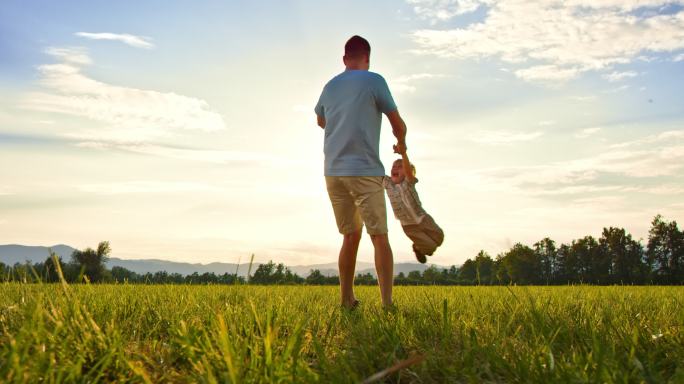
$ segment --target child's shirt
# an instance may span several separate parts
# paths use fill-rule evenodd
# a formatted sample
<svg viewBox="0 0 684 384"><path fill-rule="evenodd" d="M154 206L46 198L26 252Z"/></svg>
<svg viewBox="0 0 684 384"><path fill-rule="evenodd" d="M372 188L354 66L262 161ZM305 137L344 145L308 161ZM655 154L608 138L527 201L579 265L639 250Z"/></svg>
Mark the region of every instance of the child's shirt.
<svg viewBox="0 0 684 384"><path fill-rule="evenodd" d="M415 187L417 179L410 183L406 177L398 184L393 183L389 176L383 177L383 184L390 202L396 218L401 222L402 226L419 224L425 216L427 212L423 209Z"/></svg>

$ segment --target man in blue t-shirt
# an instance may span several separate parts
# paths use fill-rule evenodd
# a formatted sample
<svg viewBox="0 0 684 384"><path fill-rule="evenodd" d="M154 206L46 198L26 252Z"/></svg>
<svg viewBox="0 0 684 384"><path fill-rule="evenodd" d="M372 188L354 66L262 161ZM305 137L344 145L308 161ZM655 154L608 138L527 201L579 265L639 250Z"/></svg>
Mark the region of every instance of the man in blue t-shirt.
<svg viewBox="0 0 684 384"><path fill-rule="evenodd" d="M379 157L379 144L382 114L388 117L398 144L405 147L406 126L399 113L384 78L378 74L369 71L370 44L361 36L353 36L346 42L343 60L346 70L329 81L325 86L315 109L318 125L325 130L324 148L325 162L324 171L328 193L332 204L339 232L344 236L338 262L340 278L341 302L344 307L355 308L358 304L353 291L355 264L363 226L365 224L375 250L375 263L383 306L388 307L392 306L393 256L387 233L387 218L383 185L384 169Z"/></svg>

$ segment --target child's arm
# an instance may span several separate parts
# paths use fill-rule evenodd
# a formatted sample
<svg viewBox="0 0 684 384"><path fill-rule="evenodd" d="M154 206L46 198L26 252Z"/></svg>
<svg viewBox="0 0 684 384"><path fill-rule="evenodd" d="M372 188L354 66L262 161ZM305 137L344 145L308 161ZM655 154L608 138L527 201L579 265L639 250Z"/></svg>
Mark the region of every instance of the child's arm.
<svg viewBox="0 0 684 384"><path fill-rule="evenodd" d="M395 153L401 154L402 158L402 165L404 172L405 177L407 181L412 183L416 181L416 178L414 174L406 151L406 147L402 145L394 145L394 149Z"/></svg>

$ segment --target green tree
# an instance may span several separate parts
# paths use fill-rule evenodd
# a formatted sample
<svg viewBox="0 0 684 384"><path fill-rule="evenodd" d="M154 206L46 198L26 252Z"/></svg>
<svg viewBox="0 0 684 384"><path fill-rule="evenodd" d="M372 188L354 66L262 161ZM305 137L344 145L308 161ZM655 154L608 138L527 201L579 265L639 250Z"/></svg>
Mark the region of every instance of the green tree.
<svg viewBox="0 0 684 384"><path fill-rule="evenodd" d="M603 256L610 260L610 274L612 282L625 284L634 283L641 283L645 274L645 265L643 262L643 249L640 243L632 239L631 235L626 233L625 229L611 227L603 229L602 236L599 241Z"/></svg>
<svg viewBox="0 0 684 384"><path fill-rule="evenodd" d="M43 270L42 277L43 281L48 282L60 282L59 274L58 270L63 270L64 264L62 258L50 250L50 254L43 264Z"/></svg>
<svg viewBox="0 0 684 384"><path fill-rule="evenodd" d="M28 262L24 264L19 263L15 263L11 269L10 276L10 281L13 281L27 283L32 281L31 274L30 269L31 271L31 264Z"/></svg>
<svg viewBox="0 0 684 384"><path fill-rule="evenodd" d="M470 285L475 283L477 278L477 267L474 261L468 258L461 266L458 273L458 281L463 284L467 284Z"/></svg>
<svg viewBox="0 0 684 384"><path fill-rule="evenodd" d="M282 263L276 264L272 261L269 260L269 262L258 266L253 276L251 277L250 282L258 284L296 284L303 283L304 279L293 273Z"/></svg>
<svg viewBox="0 0 684 384"><path fill-rule="evenodd" d="M541 265L534 250L523 244L517 243L503 256L503 264L511 282L518 284L537 284L541 282L540 278L541 272Z"/></svg>
<svg viewBox="0 0 684 384"><path fill-rule="evenodd" d="M118 266L114 266L111 270L111 274L113 279L118 282L134 282L138 280L140 275L123 267Z"/></svg>
<svg viewBox="0 0 684 384"><path fill-rule="evenodd" d="M190 284L199 284L200 282L200 277L199 273L196 271L191 274L186 276L185 281L186 282ZM148 272L145 276L144 281L145 279L145 282L151 281L149 282L154 282L154 275L153 275Z"/></svg>
<svg viewBox="0 0 684 384"><path fill-rule="evenodd" d="M602 250L596 239L591 236L585 236L584 238L574 240L570 246L571 258L576 262L576 266L575 270L577 282L601 284L608 284L610 277L610 266L611 262L609 257Z"/></svg>
<svg viewBox="0 0 684 384"><path fill-rule="evenodd" d="M106 270L105 265L109 258L111 251L109 243L110 242L104 241L99 243L97 249L87 248L84 251L76 250L71 255L73 263L77 265L85 276L92 282L101 282L106 275Z"/></svg>
<svg viewBox="0 0 684 384"><path fill-rule="evenodd" d="M374 276L370 273L365 273L367 274L357 274L356 278L355 279L355 284L358 285L373 285L377 284L377 281Z"/></svg>
<svg viewBox="0 0 684 384"><path fill-rule="evenodd" d="M276 267L275 263L269 260L269 262L264 264L260 264L257 268L250 280L250 282L258 284L269 284L273 282L273 277Z"/></svg>
<svg viewBox="0 0 684 384"><path fill-rule="evenodd" d="M442 276L441 272L438 268L433 265L424 270L422 275L424 283L432 285L439 284L442 280Z"/></svg>
<svg viewBox="0 0 684 384"><path fill-rule="evenodd" d="M420 271L413 270L415 271L410 271L407 276L407 280L409 284L415 285L422 284L423 282L422 277Z"/></svg>
<svg viewBox="0 0 684 384"><path fill-rule="evenodd" d="M312 269L309 274L306 278L306 283L310 285L321 285L325 284L325 276L317 269Z"/></svg>
<svg viewBox="0 0 684 384"><path fill-rule="evenodd" d="M497 284L510 284L510 278L507 271L505 266L504 261L505 254L502 253L497 255L494 261L494 274Z"/></svg>
<svg viewBox="0 0 684 384"><path fill-rule="evenodd" d="M646 252L646 259L652 271L653 279L657 282L663 284L680 284L684 283L684 232L679 230L676 221L668 222L664 221L661 215L657 215L652 221L652 225L649 231L649 237Z"/></svg>
<svg viewBox="0 0 684 384"><path fill-rule="evenodd" d="M547 237L534 244L534 251L540 263L541 275L541 279L546 285L555 282L557 272L558 256L555 243L554 241Z"/></svg>
<svg viewBox="0 0 684 384"><path fill-rule="evenodd" d="M289 268L285 268L284 283L289 284L303 284L306 280L295 273L291 272Z"/></svg>
<svg viewBox="0 0 684 384"><path fill-rule="evenodd" d="M493 277L494 262L490 256L482 249L475 258L474 262L476 271L476 276L475 281L477 285L488 285L492 283L494 276Z"/></svg>
<svg viewBox="0 0 684 384"><path fill-rule="evenodd" d="M458 278L459 270L455 265L452 265L448 270L449 281L450 280L456 282Z"/></svg>
<svg viewBox="0 0 684 384"><path fill-rule="evenodd" d="M280 284L284 283L285 281L285 268L284 264L280 263L278 263L275 267L275 269L272 276L270 280L271 283Z"/></svg>
<svg viewBox="0 0 684 384"><path fill-rule="evenodd" d="M572 249L570 245L565 244L561 244L557 251L557 264L556 281L560 283L566 284L579 282L579 262L576 254Z"/></svg>

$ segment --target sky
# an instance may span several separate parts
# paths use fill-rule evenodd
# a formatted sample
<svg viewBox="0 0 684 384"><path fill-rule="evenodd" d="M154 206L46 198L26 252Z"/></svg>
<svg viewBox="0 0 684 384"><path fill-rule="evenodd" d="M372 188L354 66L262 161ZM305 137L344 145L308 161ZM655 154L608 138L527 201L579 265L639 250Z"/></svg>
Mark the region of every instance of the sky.
<svg viewBox="0 0 684 384"><path fill-rule="evenodd" d="M0 3L0 244L95 246L109 240L116 258L153 258L201 263L269 260L292 265L335 262L341 242L323 179L323 131L317 126L313 108L325 83L343 70L343 43L355 33L368 39L372 47L370 70L385 77L407 126L408 153L417 170L417 188L424 207L445 231L445 243L429 261L441 265L459 264L484 250L494 257L518 242L531 245L547 236L562 244L587 235L600 236L603 227L621 227L645 243L652 218L659 213L667 220L684 221L684 16L684 1L633 0L571 1L468 0L288 1L91 1L5 0ZM414 261L410 243L388 207L390 238L396 262ZM394 158L392 132L385 118L380 143L381 157L388 170ZM371 241L364 233L358 261L373 261Z"/></svg>

